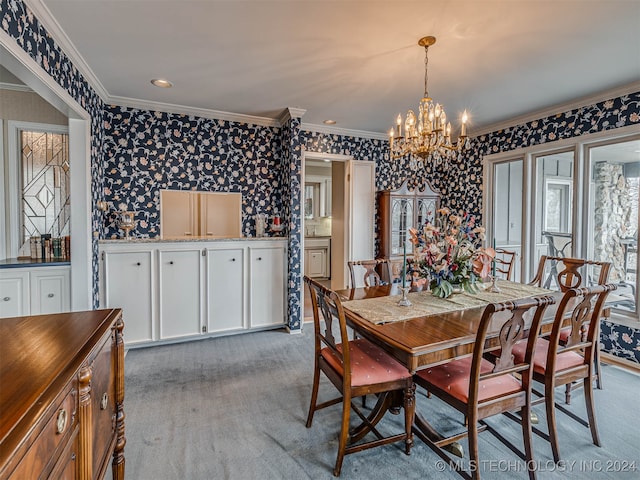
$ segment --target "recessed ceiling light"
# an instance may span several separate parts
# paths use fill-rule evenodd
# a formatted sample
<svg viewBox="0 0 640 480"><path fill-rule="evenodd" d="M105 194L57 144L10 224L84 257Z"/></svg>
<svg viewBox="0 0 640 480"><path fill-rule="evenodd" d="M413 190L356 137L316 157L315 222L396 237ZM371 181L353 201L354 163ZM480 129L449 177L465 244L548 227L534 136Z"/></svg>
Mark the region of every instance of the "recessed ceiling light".
<svg viewBox="0 0 640 480"><path fill-rule="evenodd" d="M165 79L152 79L151 82L154 86L162 88L170 88L174 85L171 82Z"/></svg>
<svg viewBox="0 0 640 480"><path fill-rule="evenodd" d="M332 125L336 124L336 121L334 120L324 120L323 123L328 125Z"/></svg>
<svg viewBox="0 0 640 480"><path fill-rule="evenodd" d="M328 163L332 161L331 160L327 158L324 158L323 161Z"/></svg>

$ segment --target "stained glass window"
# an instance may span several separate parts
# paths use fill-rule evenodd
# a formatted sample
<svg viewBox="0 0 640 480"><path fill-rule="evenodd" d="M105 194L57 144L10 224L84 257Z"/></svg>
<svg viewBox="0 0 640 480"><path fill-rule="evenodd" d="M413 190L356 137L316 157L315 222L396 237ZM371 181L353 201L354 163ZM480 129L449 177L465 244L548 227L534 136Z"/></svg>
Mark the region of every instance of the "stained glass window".
<svg viewBox="0 0 640 480"><path fill-rule="evenodd" d="M70 211L70 175L68 147L68 135L55 133L20 130L20 136L22 195L22 216L21 220L22 244L32 236L50 234L54 237L69 235Z"/></svg>

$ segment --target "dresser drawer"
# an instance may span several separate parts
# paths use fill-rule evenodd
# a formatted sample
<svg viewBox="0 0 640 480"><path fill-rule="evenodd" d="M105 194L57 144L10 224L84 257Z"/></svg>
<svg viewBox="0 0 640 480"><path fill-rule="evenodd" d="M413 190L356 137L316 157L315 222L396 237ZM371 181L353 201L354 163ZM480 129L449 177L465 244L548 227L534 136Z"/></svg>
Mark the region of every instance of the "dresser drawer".
<svg viewBox="0 0 640 480"><path fill-rule="evenodd" d="M116 416L115 403L115 373L112 368L112 337L108 336L93 361L93 372L91 384L91 404L93 428L92 434L93 446L93 478L99 478L103 472L100 471L102 467L109 465L108 457L112 450L115 439Z"/></svg>
<svg viewBox="0 0 640 480"><path fill-rule="evenodd" d="M67 392L63 399L52 409L44 421L44 426L41 430L37 427L34 434L35 438L15 470L11 473L10 477L18 479L27 478L47 478L51 470L56 463L61 452L68 447L77 431L77 390L75 380L65 391Z"/></svg>

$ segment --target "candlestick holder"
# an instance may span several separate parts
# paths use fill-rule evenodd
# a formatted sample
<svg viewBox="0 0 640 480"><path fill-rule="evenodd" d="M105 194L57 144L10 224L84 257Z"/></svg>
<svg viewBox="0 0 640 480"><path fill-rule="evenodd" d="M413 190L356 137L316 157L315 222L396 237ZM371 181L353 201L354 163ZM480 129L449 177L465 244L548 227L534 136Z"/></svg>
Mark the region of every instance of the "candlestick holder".
<svg viewBox="0 0 640 480"><path fill-rule="evenodd" d="M399 288L402 293L402 297L400 301L398 303L399 306L406 306L404 307L412 306L412 304L408 298L408 293L411 287L409 286L405 286L403 287L399 287Z"/></svg>
<svg viewBox="0 0 640 480"><path fill-rule="evenodd" d="M500 288L497 285L497 277L494 275L492 275L492 283L489 289L489 292L494 293L500 293L502 292Z"/></svg>

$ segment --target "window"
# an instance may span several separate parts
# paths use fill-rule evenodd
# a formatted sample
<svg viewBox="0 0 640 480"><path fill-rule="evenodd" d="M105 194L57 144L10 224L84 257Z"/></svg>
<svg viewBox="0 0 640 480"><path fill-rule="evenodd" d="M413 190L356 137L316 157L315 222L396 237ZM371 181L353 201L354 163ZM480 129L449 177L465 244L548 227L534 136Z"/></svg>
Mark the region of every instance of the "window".
<svg viewBox="0 0 640 480"><path fill-rule="evenodd" d="M609 295L608 304L617 315L638 317L638 265L637 245L640 203L640 135L630 129L622 130L626 133L613 137L607 132L530 147L518 151L518 156L508 152L485 157L485 224L488 228L488 242L495 240L497 246L522 252L522 271L514 279L525 282L529 281L535 272L541 255L570 256L611 262L609 281L617 285L617 290ZM597 272L587 272L587 283L597 276Z"/></svg>
<svg viewBox="0 0 640 480"><path fill-rule="evenodd" d="M57 237L69 235L70 231L70 173L68 135L67 128L55 125L32 124L23 122L9 122L9 192L11 209L9 223L11 242L9 246L10 256L16 258L21 247L33 236L48 234Z"/></svg>

